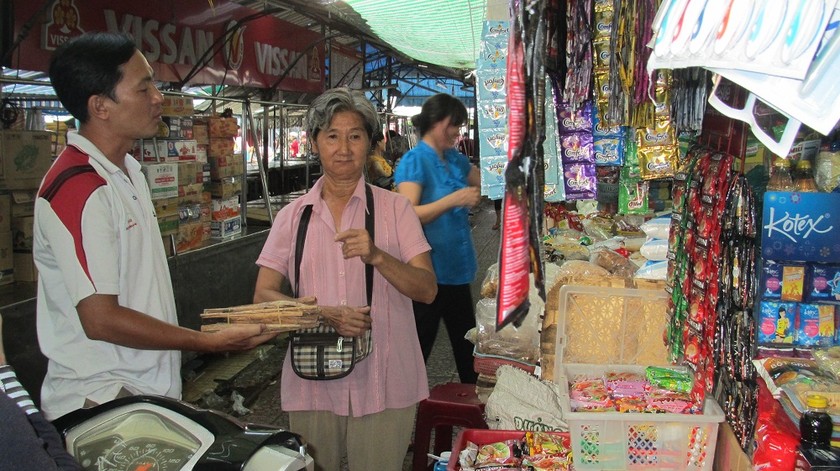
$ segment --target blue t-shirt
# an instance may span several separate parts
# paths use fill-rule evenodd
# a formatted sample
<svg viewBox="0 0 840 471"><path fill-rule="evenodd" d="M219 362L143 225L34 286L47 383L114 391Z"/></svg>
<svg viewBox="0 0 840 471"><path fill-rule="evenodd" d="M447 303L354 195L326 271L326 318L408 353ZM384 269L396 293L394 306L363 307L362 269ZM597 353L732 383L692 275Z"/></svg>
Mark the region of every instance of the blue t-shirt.
<svg viewBox="0 0 840 471"><path fill-rule="evenodd" d="M423 225L425 235L432 248L431 255L438 284L447 285L458 285L469 284L474 280L477 270L477 261L468 218L469 209L465 207L457 207L445 212L433 221ZM406 153L401 159L394 173L395 185L405 182L413 182L422 186L420 206L436 201L453 192L468 186L468 178L471 166L467 157L453 148L444 152L445 164L441 161L433 148L421 140L417 146Z"/></svg>

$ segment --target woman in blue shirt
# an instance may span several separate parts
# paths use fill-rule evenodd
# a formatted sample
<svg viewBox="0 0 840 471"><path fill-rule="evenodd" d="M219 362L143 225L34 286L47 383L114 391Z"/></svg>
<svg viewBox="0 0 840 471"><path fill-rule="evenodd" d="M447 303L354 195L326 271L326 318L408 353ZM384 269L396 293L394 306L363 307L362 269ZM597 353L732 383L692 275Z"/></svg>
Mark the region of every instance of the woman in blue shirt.
<svg viewBox="0 0 840 471"><path fill-rule="evenodd" d="M460 136L460 129L468 120L467 110L459 100L449 94L437 94L426 100L419 114L411 119L421 139L418 145L404 155L396 169L394 179L397 190L411 201L423 226L426 237L432 248L432 260L438 284L438 295L432 304L414 303L415 320L424 358L427 362L442 318L445 324L452 346L461 383L475 383L477 376L473 367L473 345L463 337L475 324L474 306L470 286L476 275L477 263L468 217L470 208L480 202L480 171L455 147Z"/></svg>

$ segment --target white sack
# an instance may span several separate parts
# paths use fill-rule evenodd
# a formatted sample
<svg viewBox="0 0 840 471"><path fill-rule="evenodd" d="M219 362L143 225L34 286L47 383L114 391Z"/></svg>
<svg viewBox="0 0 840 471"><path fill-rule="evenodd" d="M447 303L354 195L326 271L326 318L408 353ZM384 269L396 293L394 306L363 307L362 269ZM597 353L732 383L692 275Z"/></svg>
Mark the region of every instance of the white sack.
<svg viewBox="0 0 840 471"><path fill-rule="evenodd" d="M568 425L564 419L561 407L561 391L559 386L552 382L542 381L523 370L507 365L498 367L496 384L486 403L485 414L489 429L540 431L568 431Z"/></svg>

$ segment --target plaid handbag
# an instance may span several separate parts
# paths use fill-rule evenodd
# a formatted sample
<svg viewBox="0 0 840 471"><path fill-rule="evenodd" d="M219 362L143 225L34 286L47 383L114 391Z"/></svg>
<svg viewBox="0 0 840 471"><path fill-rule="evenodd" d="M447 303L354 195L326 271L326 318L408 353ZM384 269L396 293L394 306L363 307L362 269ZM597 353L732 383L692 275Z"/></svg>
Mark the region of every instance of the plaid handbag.
<svg viewBox="0 0 840 471"><path fill-rule="evenodd" d="M373 348L370 328L360 337L342 337L333 327L326 325L321 325L314 328L297 330L290 335L290 349L292 369L301 378L312 380L325 380L342 378L350 373L358 362L367 357ZM306 205L303 211L296 238L295 259L295 282L294 296L298 297L298 283L305 236L312 210L312 205ZM371 187L366 184L367 211L365 221L367 231L374 240L374 208ZM372 301L373 266L366 263L366 287L368 306Z"/></svg>

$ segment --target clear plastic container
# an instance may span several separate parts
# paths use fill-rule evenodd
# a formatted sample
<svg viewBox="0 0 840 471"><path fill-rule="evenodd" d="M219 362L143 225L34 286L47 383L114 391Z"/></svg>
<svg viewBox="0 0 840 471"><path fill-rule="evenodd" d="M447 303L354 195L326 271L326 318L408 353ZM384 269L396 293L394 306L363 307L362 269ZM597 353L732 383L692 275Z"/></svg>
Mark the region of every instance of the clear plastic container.
<svg viewBox="0 0 840 471"><path fill-rule="evenodd" d="M668 366L667 351L661 337L667 318L668 294L663 290L653 290L565 285L560 289L557 325L555 379L562 392L561 408L569 426L575 470L673 470L712 471L719 425L726 417L714 399L707 397L702 414L594 412L571 412L568 379L580 374L602 375L608 372L630 372L643 374L646 366Z"/></svg>

